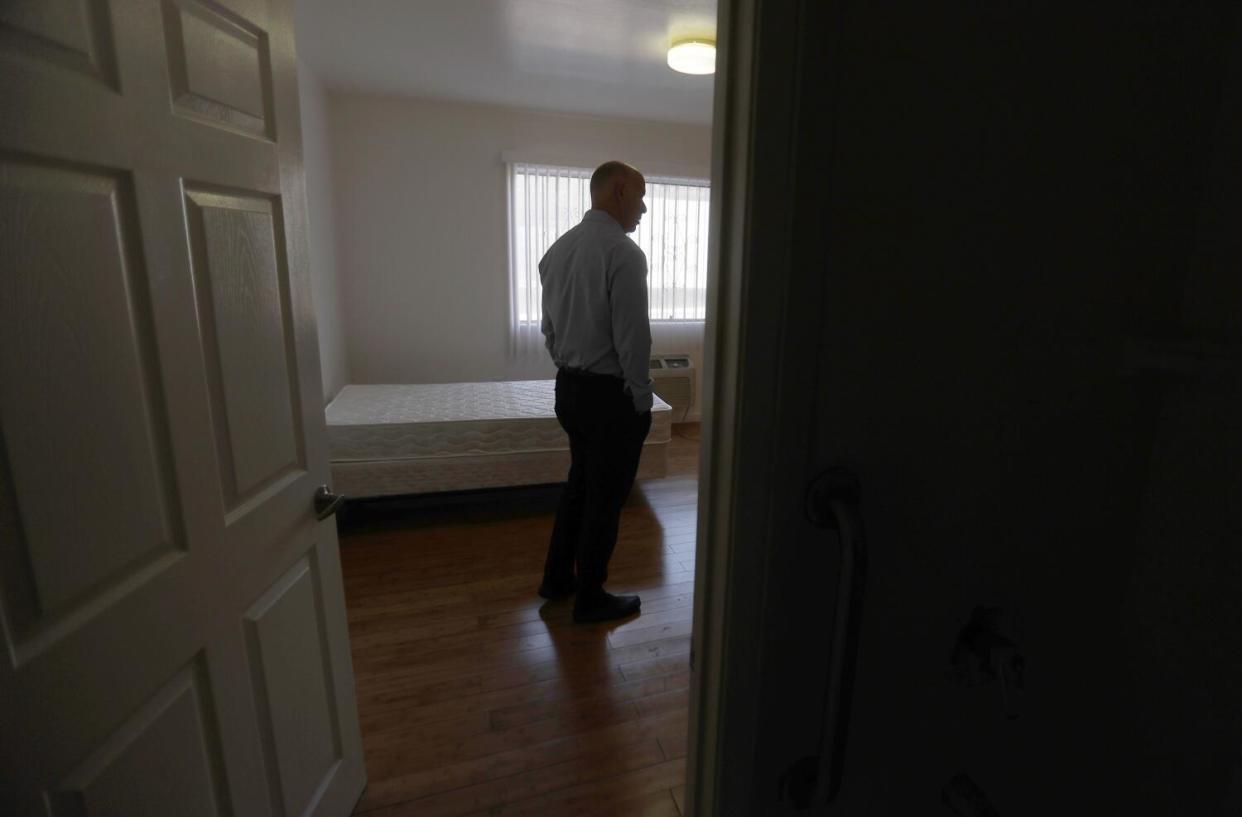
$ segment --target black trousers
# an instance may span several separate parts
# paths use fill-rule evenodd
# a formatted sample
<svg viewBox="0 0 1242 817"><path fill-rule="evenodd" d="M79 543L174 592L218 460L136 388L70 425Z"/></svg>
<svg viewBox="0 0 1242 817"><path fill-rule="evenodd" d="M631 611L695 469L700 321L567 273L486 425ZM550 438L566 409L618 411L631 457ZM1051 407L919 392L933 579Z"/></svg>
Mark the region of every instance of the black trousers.
<svg viewBox="0 0 1242 817"><path fill-rule="evenodd" d="M619 378L560 370L557 375L555 411L570 440L571 468L559 505L545 565L544 580L564 584L573 577L576 562L580 593L598 590L607 579L607 567L616 544L620 512L634 482L643 444L651 425L651 412L637 413Z"/></svg>

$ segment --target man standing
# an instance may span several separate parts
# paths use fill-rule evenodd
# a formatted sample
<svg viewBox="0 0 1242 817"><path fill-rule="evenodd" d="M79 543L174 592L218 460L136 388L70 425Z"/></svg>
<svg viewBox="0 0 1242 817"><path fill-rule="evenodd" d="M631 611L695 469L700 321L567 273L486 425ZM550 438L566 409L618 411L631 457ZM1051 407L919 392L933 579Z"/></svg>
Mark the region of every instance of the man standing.
<svg viewBox="0 0 1242 817"><path fill-rule="evenodd" d="M539 264L543 293L542 333L558 372L556 380L556 414L570 441L571 467L557 513L539 593L544 598L563 598L577 591L573 614L576 622L622 619L640 610L638 596L615 596L604 591L608 563L616 544L620 512L635 479L642 446L651 426L652 388L648 373L651 340L647 300L647 261L641 249L628 238L645 212L645 179L636 169L619 162L607 162L594 171L590 183L592 206L581 222L554 242Z"/></svg>

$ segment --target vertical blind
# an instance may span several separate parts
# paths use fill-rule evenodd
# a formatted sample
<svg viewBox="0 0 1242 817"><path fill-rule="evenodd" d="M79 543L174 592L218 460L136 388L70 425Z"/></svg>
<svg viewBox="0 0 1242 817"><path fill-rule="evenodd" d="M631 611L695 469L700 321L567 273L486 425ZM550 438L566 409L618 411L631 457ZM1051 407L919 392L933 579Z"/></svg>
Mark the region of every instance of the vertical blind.
<svg viewBox="0 0 1242 817"><path fill-rule="evenodd" d="M590 169L519 163L509 164L510 333L517 352L542 348L541 321L541 289L538 271L539 260L558 237L579 222L590 206ZM710 187L707 180L653 177L647 179L647 211L631 238L642 248L648 259L648 292L651 321L702 321L705 317Z"/></svg>

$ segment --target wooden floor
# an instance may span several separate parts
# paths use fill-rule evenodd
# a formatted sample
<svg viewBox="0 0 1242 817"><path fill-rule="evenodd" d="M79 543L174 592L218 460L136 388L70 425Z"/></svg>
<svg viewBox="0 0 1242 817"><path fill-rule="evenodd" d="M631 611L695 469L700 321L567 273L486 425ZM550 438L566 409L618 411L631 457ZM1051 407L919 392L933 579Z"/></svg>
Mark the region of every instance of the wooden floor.
<svg viewBox="0 0 1242 817"><path fill-rule="evenodd" d="M639 482L624 512L607 588L643 596L642 615L619 625L575 625L570 618L570 602L544 602L535 594L556 503L556 491L507 493L450 506L397 506L358 509L342 528L342 557L358 697L369 785L355 813L374 817L460 815L680 815L684 794L688 685L697 493L697 425L675 429L668 479Z"/></svg>

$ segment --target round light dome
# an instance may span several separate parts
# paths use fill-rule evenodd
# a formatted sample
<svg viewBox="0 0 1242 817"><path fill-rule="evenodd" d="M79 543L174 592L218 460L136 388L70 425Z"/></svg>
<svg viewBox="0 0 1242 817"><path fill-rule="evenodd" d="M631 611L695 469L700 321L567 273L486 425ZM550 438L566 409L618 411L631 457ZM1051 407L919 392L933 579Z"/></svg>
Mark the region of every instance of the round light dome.
<svg viewBox="0 0 1242 817"><path fill-rule="evenodd" d="M714 41L708 40L685 40L673 44L668 51L667 61L670 68L681 73L696 75L714 74L716 49Z"/></svg>

